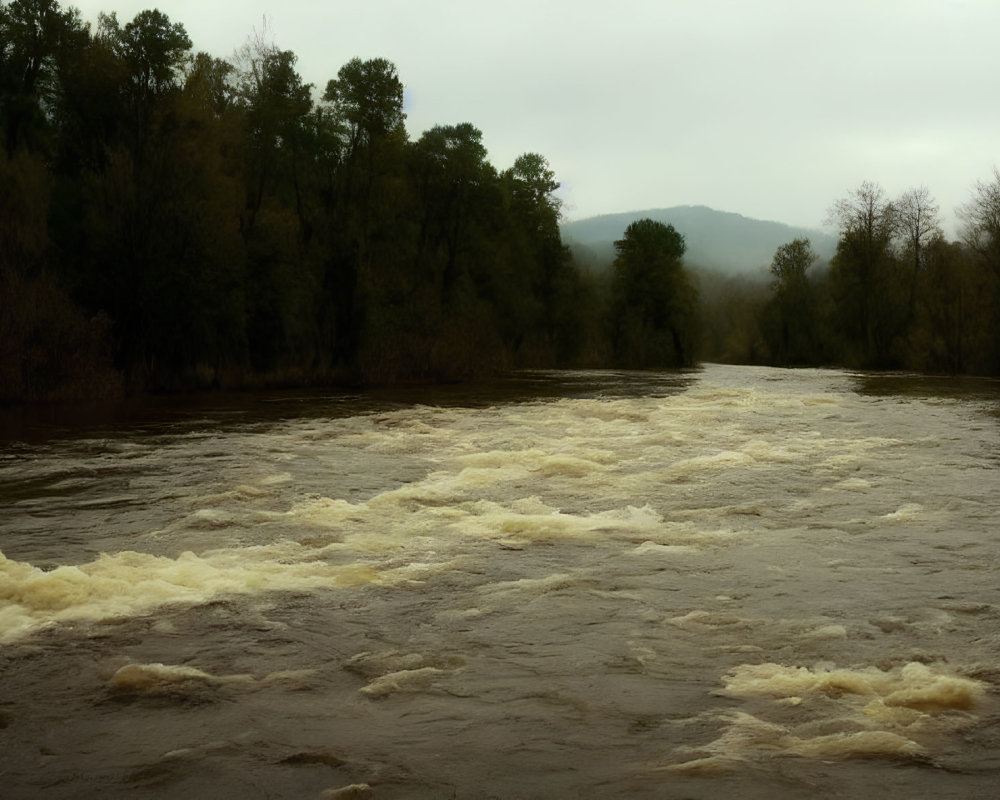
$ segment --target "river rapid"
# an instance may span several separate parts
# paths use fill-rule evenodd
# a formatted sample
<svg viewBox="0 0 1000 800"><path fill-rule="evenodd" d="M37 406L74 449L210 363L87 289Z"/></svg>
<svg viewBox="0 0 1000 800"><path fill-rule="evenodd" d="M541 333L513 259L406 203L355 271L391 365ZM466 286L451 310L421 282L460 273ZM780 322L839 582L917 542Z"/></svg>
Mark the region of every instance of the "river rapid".
<svg viewBox="0 0 1000 800"><path fill-rule="evenodd" d="M709 365L691 373L536 373L497 386L398 396L251 395L187 407L2 445L0 479L0 796L7 798L802 798L994 798L1000 790L1000 593L998 567L1000 396L997 383Z"/></svg>

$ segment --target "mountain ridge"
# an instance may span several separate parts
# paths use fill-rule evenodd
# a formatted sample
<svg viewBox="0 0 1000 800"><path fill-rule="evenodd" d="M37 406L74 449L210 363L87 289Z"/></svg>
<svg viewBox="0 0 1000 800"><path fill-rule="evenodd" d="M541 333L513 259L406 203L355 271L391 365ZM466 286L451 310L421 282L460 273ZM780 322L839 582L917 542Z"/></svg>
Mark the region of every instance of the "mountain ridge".
<svg viewBox="0 0 1000 800"><path fill-rule="evenodd" d="M673 225L685 238L687 246L685 261L691 266L733 274L754 274L768 269L777 247L798 238L808 238L821 261L828 261L835 254L837 238L824 231L772 221L754 219L734 212L722 211L702 205L683 205L671 207L612 213L566 222L560 225L564 241L587 269L600 270L614 259L614 240L621 239L628 224L639 219L647 218Z"/></svg>

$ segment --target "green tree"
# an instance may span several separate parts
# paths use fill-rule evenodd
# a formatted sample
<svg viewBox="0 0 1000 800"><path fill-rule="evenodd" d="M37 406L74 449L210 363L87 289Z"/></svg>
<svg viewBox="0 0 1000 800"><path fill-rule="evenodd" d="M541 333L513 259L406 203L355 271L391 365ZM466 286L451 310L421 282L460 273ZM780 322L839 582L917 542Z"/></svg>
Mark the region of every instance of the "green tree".
<svg viewBox="0 0 1000 800"><path fill-rule="evenodd" d="M453 126L436 126L423 134L413 147L413 162L421 215L417 257L432 270L431 278L439 287L442 298L448 299L460 277L468 268L465 257L477 238L475 230L481 206L478 202L487 183L496 182L496 173L486 160L487 152L482 142L482 132L468 122Z"/></svg>
<svg viewBox="0 0 1000 800"><path fill-rule="evenodd" d="M398 363L397 300L400 288L398 265L412 262L412 238L408 236L411 184L406 176L406 135L403 107L403 87L393 63L381 58L365 61L355 57L339 70L337 78L328 82L323 99L334 121L344 132L344 147L334 192L327 207L328 257L325 268L324 293L333 299L338 362L360 364L361 370L382 380L396 374Z"/></svg>
<svg viewBox="0 0 1000 800"><path fill-rule="evenodd" d="M369 245L373 227L378 228L384 203L385 176L396 171L401 167L402 147L406 140L403 106L403 85L399 78L395 65L383 58L365 60L354 58L341 68L336 79L328 81L323 99L333 109L337 119L343 124L346 135L345 170L345 189L351 201L360 204L362 245Z"/></svg>
<svg viewBox="0 0 1000 800"><path fill-rule="evenodd" d="M205 52L198 52L190 62L185 74L184 89L186 95L196 100L202 108L210 110L213 116L220 119L227 115L233 108L237 98L237 89L234 83L235 71L234 65L222 59L213 57Z"/></svg>
<svg viewBox="0 0 1000 800"><path fill-rule="evenodd" d="M812 249L810 239L796 239L789 243L779 246L770 266L770 272L774 279L774 287L777 292L784 292L794 291L807 281L807 271L816 261L818 257Z"/></svg>
<svg viewBox="0 0 1000 800"><path fill-rule="evenodd" d="M157 9L141 11L129 22L121 26L114 12L100 17L99 35L106 38L113 52L127 65L129 73L129 93L134 96L137 103L146 103L150 97L158 96L173 90L179 85L192 43L182 23L171 23L167 15Z"/></svg>
<svg viewBox="0 0 1000 800"><path fill-rule="evenodd" d="M312 111L311 84L305 84L295 69L297 58L293 52L280 50L272 44L257 41L251 45L240 83L240 92L244 113L244 129L247 142L247 165L249 226L253 226L256 216L267 194L288 190L301 221L306 221L302 175L305 145L307 137L307 119Z"/></svg>
<svg viewBox="0 0 1000 800"><path fill-rule="evenodd" d="M54 108L58 105L63 89L61 79L65 72L60 66L66 63L72 52L86 46L88 31L76 9L62 11L56 0L13 0L9 3L0 3L0 116L6 149L12 154L21 145L37 149L43 146Z"/></svg>
<svg viewBox="0 0 1000 800"><path fill-rule="evenodd" d="M249 40L236 57L234 105L242 126L243 175L246 197L241 227L246 249L246 295L249 345L255 370L286 373L320 365L323 335L322 302L323 249L315 234L325 223L321 195L329 183L329 165L325 163L329 149L330 132L326 128L327 116L313 106L312 85L304 82L296 69L297 55L274 44L265 30Z"/></svg>
<svg viewBox="0 0 1000 800"><path fill-rule="evenodd" d="M534 365L549 365L565 359L577 338L570 332L574 325L574 308L567 301L577 287L579 275L572 268L572 260L568 250L562 243L558 225L562 202L554 195L560 186L547 159L538 153L526 153L517 157L512 167L501 175L508 227L503 236L508 248L499 271L504 285L495 289L495 296L503 299L501 307L510 306L509 319L517 325L504 335L522 361Z"/></svg>
<svg viewBox="0 0 1000 800"><path fill-rule="evenodd" d="M545 157L536 153L526 153L518 156L508 173L515 202L531 213L537 216L537 225L548 233L558 222L562 202L553 196L560 185L555 178L555 174Z"/></svg>
<svg viewBox="0 0 1000 800"><path fill-rule="evenodd" d="M381 180L392 180L400 187L390 212L378 229L378 247L371 251L373 259L364 297L367 322L362 352L364 370L384 381L393 377L458 378L477 372L493 348L493 324L476 282L482 268L492 262L491 233L498 211L493 200L497 175L487 160L481 132L468 122L457 125L435 126L406 148L404 174L385 174Z"/></svg>
<svg viewBox="0 0 1000 800"><path fill-rule="evenodd" d="M48 265L55 261L55 247L50 238L47 219L52 182L41 157L21 149L10 158L0 146L0 246L0 405L38 401L90 399L116 395L121 387L120 376L112 369L109 320L103 315L86 315L71 299Z"/></svg>
<svg viewBox="0 0 1000 800"><path fill-rule="evenodd" d="M354 57L339 70L337 78L328 82L324 96L325 100L335 105L348 126L350 151L355 152L367 147L376 147L381 139L404 136L403 87L394 64L383 58L364 60Z"/></svg>
<svg viewBox="0 0 1000 800"><path fill-rule="evenodd" d="M247 349L244 305L245 249L238 230L243 203L237 145L229 107L220 107L218 94L227 79L225 63L186 57L191 44L182 27L158 12L142 12L126 25L106 16L83 62L96 69L75 78L84 98L96 98L99 110L93 112L83 103L74 103L63 111L67 131L80 131L80 137L67 137L63 153L65 176L53 219L77 298L91 311L105 311L112 319L119 348L118 361L137 388L168 388L214 381L220 369L244 362ZM88 142L78 148L70 139Z"/></svg>
<svg viewBox="0 0 1000 800"><path fill-rule="evenodd" d="M782 365L812 363L820 359L815 341L816 305L814 294L807 273L818 257L812 249L810 239L796 239L777 248L770 267L773 297L764 312L764 329L768 339L773 359Z"/></svg>
<svg viewBox="0 0 1000 800"><path fill-rule="evenodd" d="M764 342L761 321L769 304L773 304L770 287L756 276L738 275L702 271L698 273L699 313L703 338L699 349L705 359L723 363L750 364L770 363L770 353Z"/></svg>
<svg viewBox="0 0 1000 800"><path fill-rule="evenodd" d="M123 65L125 78L121 89L124 100L131 116L132 146L137 162L141 162L145 157L147 149L156 135L154 127L159 124L170 107L162 101L180 88L184 65L188 62L192 43L181 23L171 23L168 17L157 9L142 11L122 27L115 13L100 16L97 37Z"/></svg>
<svg viewBox="0 0 1000 800"><path fill-rule="evenodd" d="M621 364L633 367L669 367L688 366L694 363L698 330L696 312L697 292L681 261L686 249L684 237L670 225L643 218L627 226L623 239L615 242L616 256L614 264L612 321L615 358Z"/></svg>
<svg viewBox="0 0 1000 800"><path fill-rule="evenodd" d="M61 90L53 112L57 129L56 158L60 175L74 188L78 188L84 172L99 172L107 166L110 155L121 147L131 146L134 141L132 119L123 87L127 80L127 67L112 50L106 37L88 37L85 45L65 52L59 64ZM81 214L79 209L67 213Z"/></svg>

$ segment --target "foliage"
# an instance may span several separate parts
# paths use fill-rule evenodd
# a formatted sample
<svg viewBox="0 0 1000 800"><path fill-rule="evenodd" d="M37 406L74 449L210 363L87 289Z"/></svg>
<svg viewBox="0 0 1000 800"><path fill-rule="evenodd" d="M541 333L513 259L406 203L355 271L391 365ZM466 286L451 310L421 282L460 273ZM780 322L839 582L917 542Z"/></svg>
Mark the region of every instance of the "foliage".
<svg viewBox="0 0 1000 800"><path fill-rule="evenodd" d="M155 9L139 12L133 20L121 26L114 12L100 17L98 37L104 40L111 52L121 60L128 73L128 90L137 103L148 102L150 97L164 94L175 88L192 44L182 24L170 22L168 16Z"/></svg>
<svg viewBox="0 0 1000 800"><path fill-rule="evenodd" d="M617 255L614 263L612 324L615 359L622 365L631 367L670 366L688 366L694 363L697 339L696 290L682 263L685 247L684 238L670 225L648 219L632 222L627 228L623 239L615 242Z"/></svg>
<svg viewBox="0 0 1000 800"><path fill-rule="evenodd" d="M55 0L14 0L8 4L0 4L0 118L6 150L12 154L21 147L39 151L47 146L53 115L65 90L64 81L65 67L71 61L73 53L85 45L88 37L77 10L62 11Z"/></svg>
<svg viewBox="0 0 1000 800"><path fill-rule="evenodd" d="M54 0L0 1L0 403L136 391L335 381L459 380L517 367L597 366L676 367L693 365L701 347L710 358L781 364L823 364L1000 373L1000 173L977 185L963 215L963 242L945 242L928 189L914 189L891 201L877 184L865 183L831 209L839 234L837 254L827 270L804 239L779 246L772 263L773 285L701 276L702 292L684 264L685 238L670 225L645 218L627 226L608 274L581 269L561 240L559 183L546 157L529 151L501 170L490 163L482 132L469 122L434 126L411 142L405 126L404 87L395 65L383 58L350 59L328 83L319 102L297 70L297 56L258 32L229 62L195 51L183 25L157 10L142 11L127 23L103 14L95 32Z"/></svg>
<svg viewBox="0 0 1000 800"><path fill-rule="evenodd" d="M762 326L773 360L780 365L809 364L816 351L816 316L817 304L814 287L810 283L807 273L818 257L813 251L809 239L797 239L778 247L770 267L773 297L763 311Z"/></svg>
<svg viewBox="0 0 1000 800"><path fill-rule="evenodd" d="M699 271L697 275L698 281L702 327L701 354L708 360L724 363L757 364L770 363L772 359L763 338L761 315L769 300L769 287L764 280L748 276L735 276L714 272Z"/></svg>
<svg viewBox="0 0 1000 800"><path fill-rule="evenodd" d="M114 397L122 385L110 362L110 321L103 313L89 317L77 307L47 268L53 246L47 230L45 217L51 184L40 157L21 151L9 158L0 147L0 185L8 190L0 192L0 404L17 401L72 400Z"/></svg>
<svg viewBox="0 0 1000 800"><path fill-rule="evenodd" d="M1000 310L1000 263L998 252L1000 178L995 171L993 181L977 183L970 202L959 210L964 223L962 242L947 242L940 228L938 207L926 187L912 188L893 200L876 184L867 182L831 208L830 218L840 229L837 253L829 267L816 263L806 240L796 240L778 247L772 262L770 290L762 295L760 282L706 279L704 355L713 360L784 365L842 365L873 368L895 367L936 372L1000 374L1000 343L995 322Z"/></svg>
<svg viewBox="0 0 1000 800"><path fill-rule="evenodd" d="M59 386L81 383L54 364L67 352L98 372L116 367L117 383L137 390L339 380L463 379L515 366L562 365L601 358L599 286L583 279L560 240L558 184L544 156L528 153L501 171L488 162L482 132L469 123L436 126L411 143L404 125L403 85L394 64L385 59L350 59L328 83L319 103L297 71L297 56L257 32L230 62L195 52L183 25L158 10L141 11L129 22L104 14L94 32L52 0L0 1L0 161L12 192L3 198L20 211L3 219L3 332L0 368L8 382L6 401L55 397ZM44 381L10 377L46 373Z"/></svg>

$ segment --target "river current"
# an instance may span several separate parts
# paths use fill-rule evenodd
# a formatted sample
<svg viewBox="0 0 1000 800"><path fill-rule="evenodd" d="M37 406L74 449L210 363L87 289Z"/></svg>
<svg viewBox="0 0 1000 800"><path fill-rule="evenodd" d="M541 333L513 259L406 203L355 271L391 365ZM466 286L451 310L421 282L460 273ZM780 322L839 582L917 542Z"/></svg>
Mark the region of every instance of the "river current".
<svg viewBox="0 0 1000 800"><path fill-rule="evenodd" d="M1000 575L998 571L1000 396L997 383L709 365L692 373L537 373L494 387L399 397L275 394L200 401L200 405L3 444L0 466L0 794L5 798L802 798L995 798L1000 790Z"/></svg>

